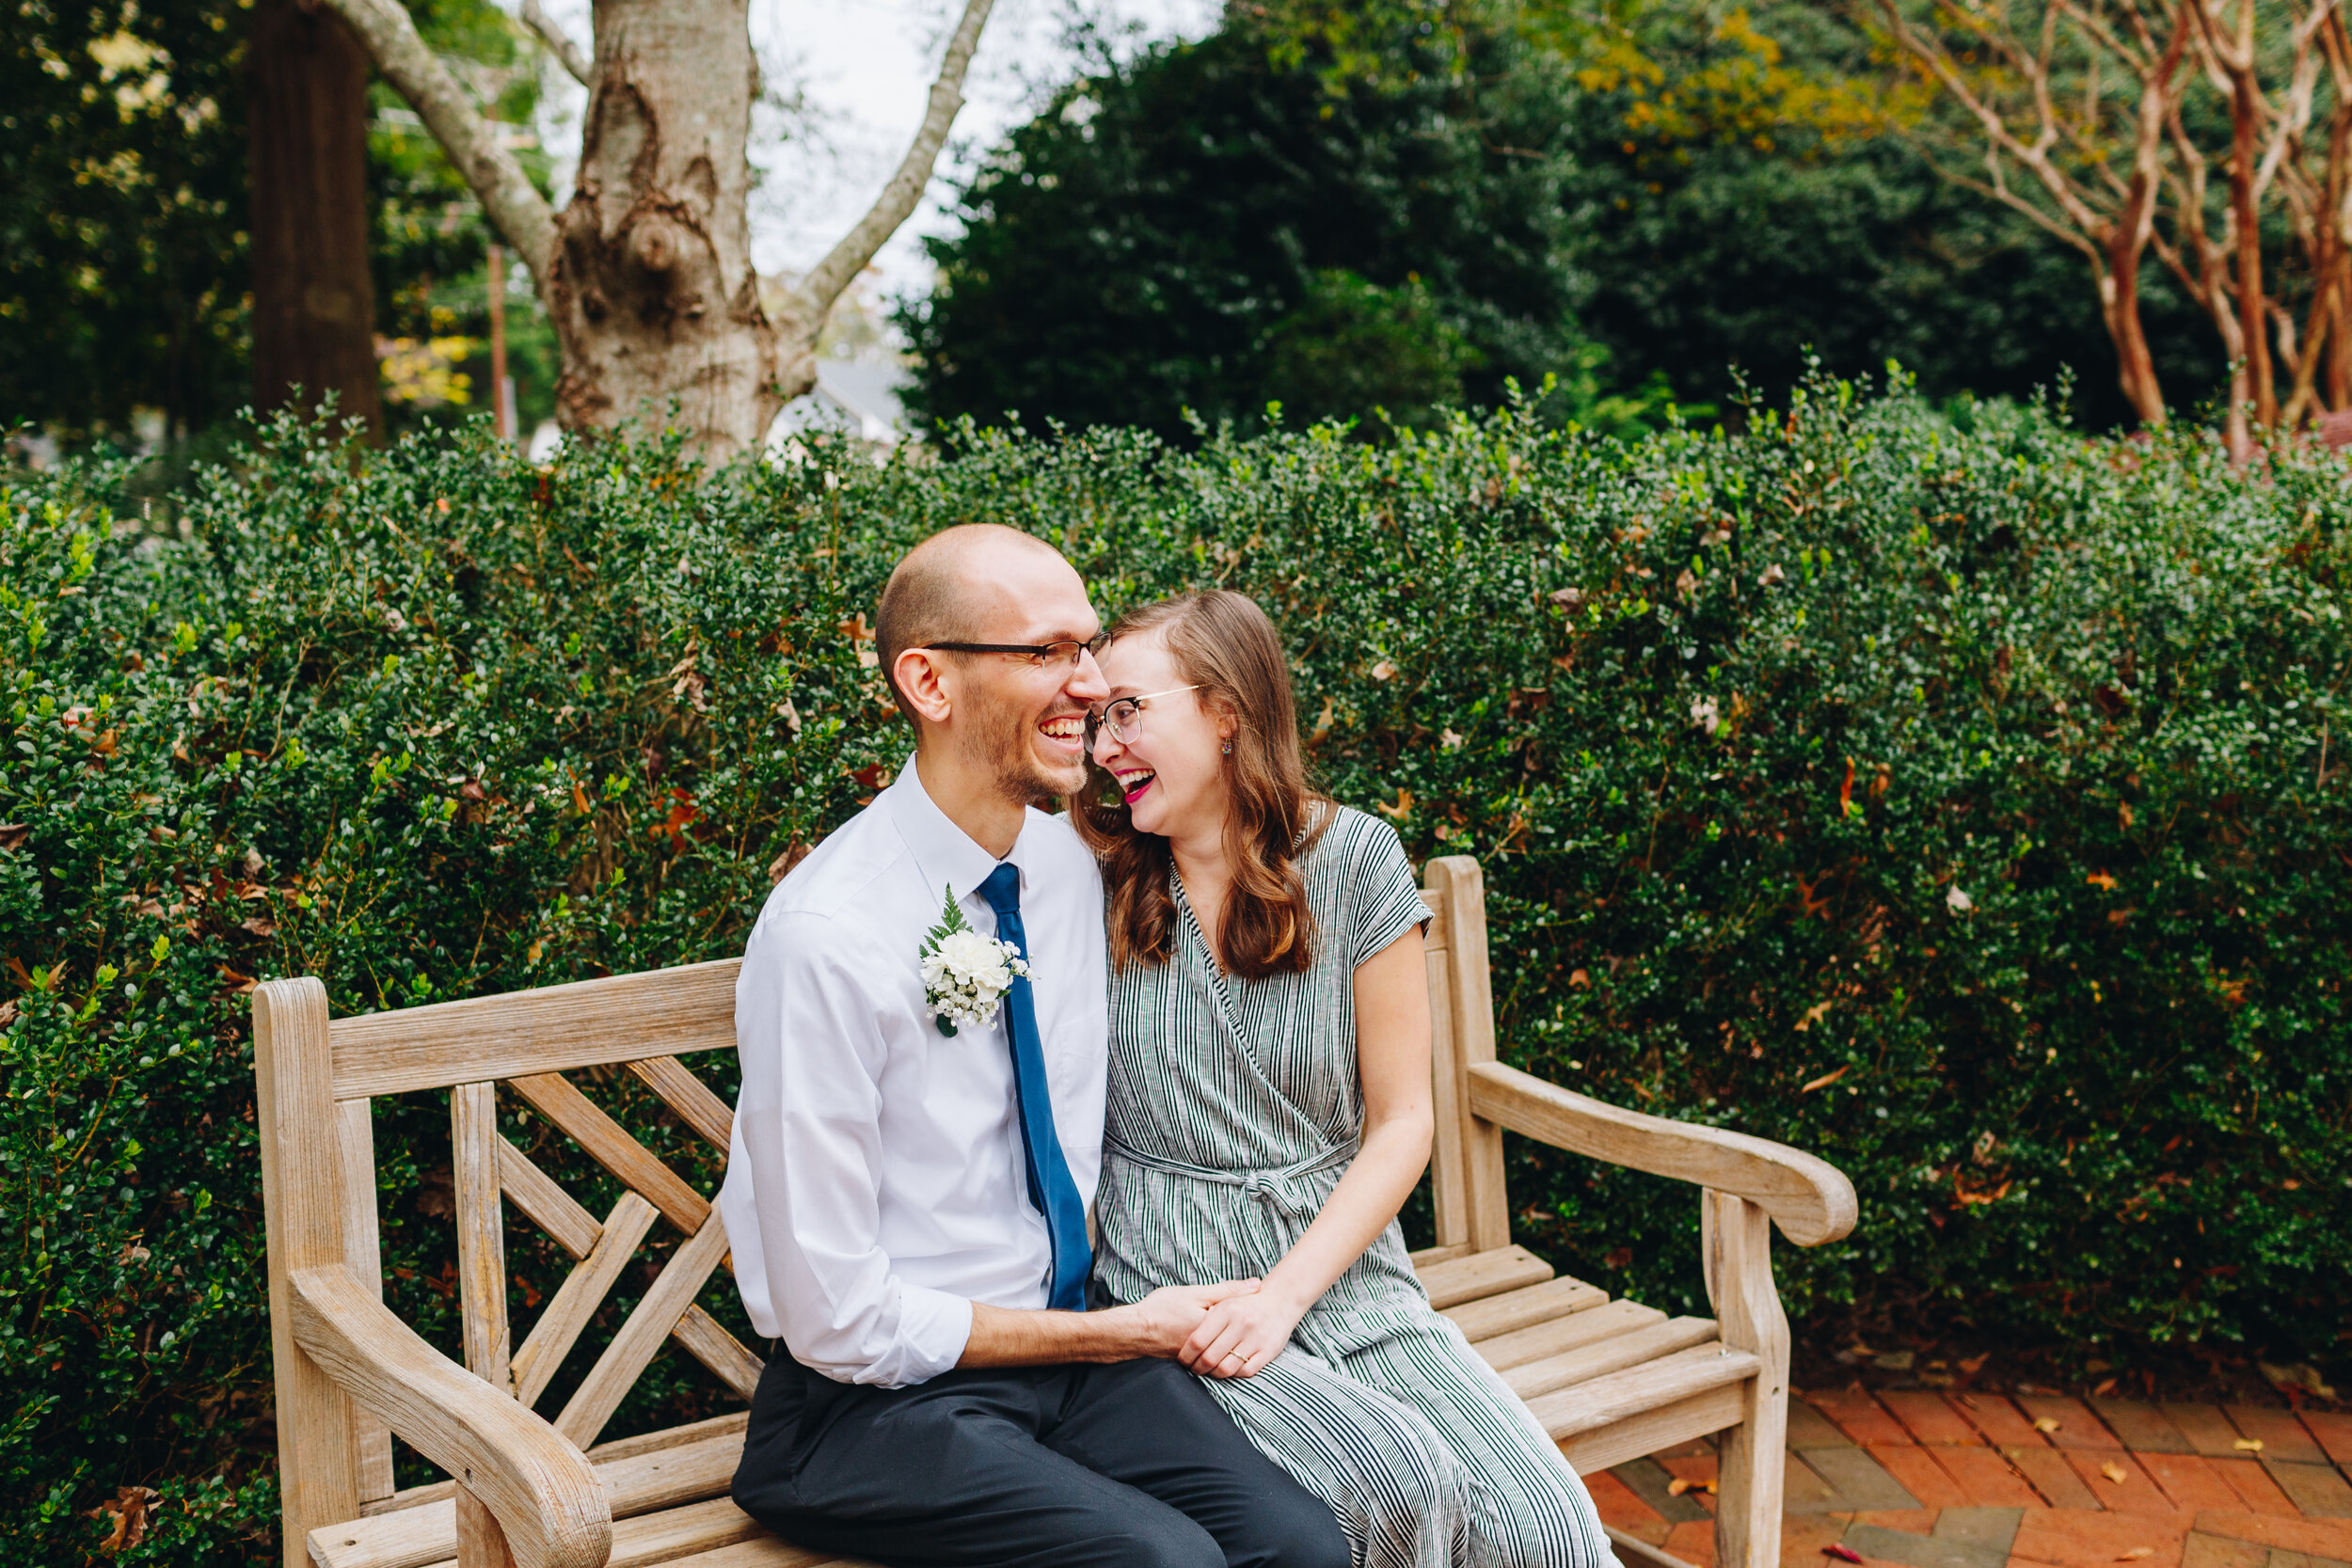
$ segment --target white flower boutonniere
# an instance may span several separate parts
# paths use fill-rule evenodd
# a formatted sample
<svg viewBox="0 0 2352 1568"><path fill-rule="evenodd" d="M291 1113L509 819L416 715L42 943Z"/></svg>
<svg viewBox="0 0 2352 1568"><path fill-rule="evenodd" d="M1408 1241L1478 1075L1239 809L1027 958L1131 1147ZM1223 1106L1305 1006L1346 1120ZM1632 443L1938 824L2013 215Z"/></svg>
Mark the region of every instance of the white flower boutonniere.
<svg viewBox="0 0 2352 1568"><path fill-rule="evenodd" d="M927 1005L942 1036L953 1037L961 1024L981 1025L989 1022L1015 978L1028 975L1029 966L1011 943L980 935L967 921L951 887L946 893L943 921L928 933L919 956Z"/></svg>

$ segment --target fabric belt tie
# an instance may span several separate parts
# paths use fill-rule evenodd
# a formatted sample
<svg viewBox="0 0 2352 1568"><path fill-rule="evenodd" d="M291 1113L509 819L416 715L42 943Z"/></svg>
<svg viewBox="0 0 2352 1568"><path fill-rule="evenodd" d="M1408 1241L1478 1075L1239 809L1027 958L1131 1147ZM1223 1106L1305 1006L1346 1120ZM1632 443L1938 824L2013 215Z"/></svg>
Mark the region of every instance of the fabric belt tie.
<svg viewBox="0 0 2352 1568"><path fill-rule="evenodd" d="M1027 1190L1031 1202L1046 1220L1051 1248L1048 1307L1057 1310L1085 1311L1086 1283L1093 1266L1084 1208L1057 1134L1029 979L1016 976L1005 996L1007 1033L1013 1069L1018 1117L1022 1131ZM1011 943L1025 959L1029 955L1019 903L1019 869L1010 862L1000 863L977 890L995 913L997 939Z"/></svg>
<svg viewBox="0 0 2352 1568"><path fill-rule="evenodd" d="M1200 1165L1138 1150L1112 1136L1106 1136L1106 1148L1130 1163L1152 1170L1238 1188L1255 1200L1279 1209L1300 1211L1306 1207L1295 1186L1301 1179L1344 1164L1359 1151L1359 1140L1353 1138L1313 1156L1287 1165L1264 1169L1237 1170Z"/></svg>

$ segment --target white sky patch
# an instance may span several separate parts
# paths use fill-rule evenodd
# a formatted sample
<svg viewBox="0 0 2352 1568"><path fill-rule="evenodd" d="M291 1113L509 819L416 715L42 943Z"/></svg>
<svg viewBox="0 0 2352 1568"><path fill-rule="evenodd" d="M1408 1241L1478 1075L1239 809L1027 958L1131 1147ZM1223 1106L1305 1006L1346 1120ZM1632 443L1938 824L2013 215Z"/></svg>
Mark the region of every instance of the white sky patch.
<svg viewBox="0 0 2352 1568"><path fill-rule="evenodd" d="M751 29L767 85L768 102L755 113L751 159L763 175L750 203L755 261L763 273L800 272L813 265L876 199L920 123L947 38L962 8L952 0L751 0ZM1083 17L1127 55L1150 40L1206 36L1219 21L1220 0L997 0L965 83L965 101L917 214L883 248L862 291L873 301L929 291L931 268L919 241L955 227L942 207L949 193L1049 93L1085 68L1071 29ZM567 194L578 148L585 93L552 64L539 134L558 163L556 189ZM588 0L544 0L549 10L585 48L591 35Z"/></svg>

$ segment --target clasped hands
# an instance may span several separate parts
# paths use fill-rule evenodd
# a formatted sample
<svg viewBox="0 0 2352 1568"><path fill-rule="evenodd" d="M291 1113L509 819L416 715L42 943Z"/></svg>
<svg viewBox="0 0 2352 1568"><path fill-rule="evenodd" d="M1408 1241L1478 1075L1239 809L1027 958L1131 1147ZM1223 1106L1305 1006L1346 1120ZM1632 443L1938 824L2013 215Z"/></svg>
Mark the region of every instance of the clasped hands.
<svg viewBox="0 0 2352 1568"><path fill-rule="evenodd" d="M1170 1286L1155 1290L1126 1310L1136 1313L1144 1327L1149 1354L1174 1359L1198 1375L1229 1378L1248 1376L1263 1369L1285 1347L1307 1305L1292 1303L1283 1291L1266 1289L1263 1280L1249 1278L1205 1286Z"/></svg>

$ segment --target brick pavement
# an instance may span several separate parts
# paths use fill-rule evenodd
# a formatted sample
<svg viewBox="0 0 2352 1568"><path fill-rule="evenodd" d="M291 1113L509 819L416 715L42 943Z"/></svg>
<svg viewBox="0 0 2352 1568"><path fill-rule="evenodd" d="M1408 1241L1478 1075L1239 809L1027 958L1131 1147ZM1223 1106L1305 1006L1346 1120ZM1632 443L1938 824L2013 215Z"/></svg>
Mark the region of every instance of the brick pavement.
<svg viewBox="0 0 2352 1568"><path fill-rule="evenodd" d="M1836 1544L1859 1555L1864 1568L2352 1568L2352 1417L2239 1406L2162 1405L2070 1397L1847 1390L1798 1394L1791 1401L1781 1568L1836 1568L1823 1549ZM1605 1522L1703 1568L1712 1568L1713 1449L1698 1442L1588 1479Z"/></svg>

